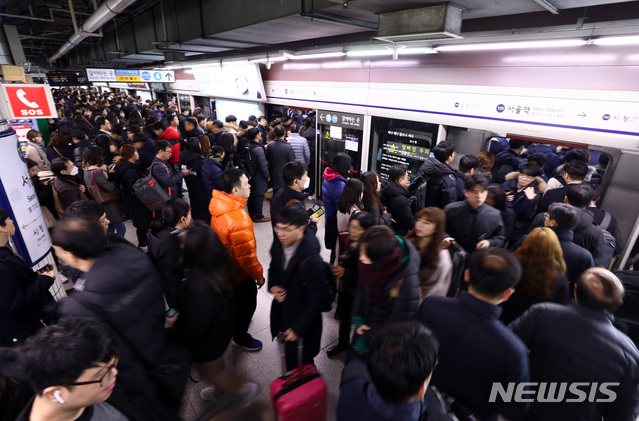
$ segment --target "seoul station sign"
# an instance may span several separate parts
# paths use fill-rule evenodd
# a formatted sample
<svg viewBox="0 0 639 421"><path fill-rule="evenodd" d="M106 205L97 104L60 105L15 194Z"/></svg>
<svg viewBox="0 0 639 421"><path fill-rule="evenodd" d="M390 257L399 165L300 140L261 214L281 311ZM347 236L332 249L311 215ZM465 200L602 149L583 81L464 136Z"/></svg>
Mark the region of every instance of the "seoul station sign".
<svg viewBox="0 0 639 421"><path fill-rule="evenodd" d="M145 70L123 69L115 69L87 68L86 71L88 81L93 82L135 82L170 83L175 81L175 76L174 71L166 70Z"/></svg>

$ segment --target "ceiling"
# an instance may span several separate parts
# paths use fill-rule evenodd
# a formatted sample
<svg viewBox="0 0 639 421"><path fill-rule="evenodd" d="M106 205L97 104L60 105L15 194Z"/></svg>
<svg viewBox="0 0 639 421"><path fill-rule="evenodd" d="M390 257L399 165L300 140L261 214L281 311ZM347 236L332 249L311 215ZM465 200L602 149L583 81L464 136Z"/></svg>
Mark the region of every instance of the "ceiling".
<svg viewBox="0 0 639 421"><path fill-rule="evenodd" d="M347 44L368 44L376 41L378 14L442 4L436 0L258 0L191 0L184 2L173 0L138 0L104 25L102 37L90 36L51 65L48 61L74 32L68 0L0 0L0 17L1 23L16 26L27 60L43 69L64 69L96 66L113 67L140 67L173 61L196 60L272 52L280 50L307 50ZM639 1L603 0L456 0L450 3L462 10L461 34L465 42L477 38L518 39L545 34L564 36L580 32L639 33ZM93 1L71 0L77 20L80 25L94 10ZM549 9L556 8L556 14L539 4L544 2Z"/></svg>

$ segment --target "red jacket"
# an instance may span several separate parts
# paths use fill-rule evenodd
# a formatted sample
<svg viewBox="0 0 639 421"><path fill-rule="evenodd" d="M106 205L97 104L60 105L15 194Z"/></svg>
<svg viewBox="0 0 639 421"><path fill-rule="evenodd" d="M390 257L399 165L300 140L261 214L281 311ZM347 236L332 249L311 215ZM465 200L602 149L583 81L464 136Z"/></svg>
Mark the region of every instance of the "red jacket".
<svg viewBox="0 0 639 421"><path fill-rule="evenodd" d="M180 137L180 133L173 127L169 126L163 132L156 140L167 140L171 145L172 153L170 158L168 162L172 164L179 162L179 156L181 152L181 145L179 141Z"/></svg>
<svg viewBox="0 0 639 421"><path fill-rule="evenodd" d="M217 234L219 238L229 251L236 265L238 275L237 282L242 281L250 277L256 280L263 278L263 269L257 257L256 243L252 221L245 209L247 200L218 190L213 190L209 210L212 216L211 221L211 226Z"/></svg>

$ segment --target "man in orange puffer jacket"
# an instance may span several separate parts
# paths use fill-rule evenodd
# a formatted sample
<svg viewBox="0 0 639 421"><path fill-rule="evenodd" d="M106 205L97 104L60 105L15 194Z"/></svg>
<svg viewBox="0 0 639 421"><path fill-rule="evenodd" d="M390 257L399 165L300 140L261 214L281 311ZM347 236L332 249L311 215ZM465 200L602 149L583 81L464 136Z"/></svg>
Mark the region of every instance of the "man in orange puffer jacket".
<svg viewBox="0 0 639 421"><path fill-rule="evenodd" d="M246 202L250 194L250 186L247 177L241 169L231 168L223 172L220 181L223 191L213 190L212 198L209 206L209 210L212 216L211 225L222 242L227 248L236 264L237 274L237 280L234 296L236 300L237 316L235 322L233 341L235 345L250 351L259 351L262 347L261 341L255 339L247 332L257 304L257 288L261 288L264 284L263 269L257 257L256 244L252 221L245 209Z"/></svg>

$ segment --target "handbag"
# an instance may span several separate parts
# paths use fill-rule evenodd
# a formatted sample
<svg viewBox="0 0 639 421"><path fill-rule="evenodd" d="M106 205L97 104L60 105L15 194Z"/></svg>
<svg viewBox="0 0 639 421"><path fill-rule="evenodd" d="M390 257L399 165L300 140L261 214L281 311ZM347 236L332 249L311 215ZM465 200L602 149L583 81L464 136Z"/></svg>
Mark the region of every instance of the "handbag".
<svg viewBox="0 0 639 421"><path fill-rule="evenodd" d="M349 232L347 231L340 231L338 234L338 243L340 254L347 252L349 249L349 245L350 241Z"/></svg>
<svg viewBox="0 0 639 421"><path fill-rule="evenodd" d="M94 170L91 171L92 184L88 187L91 195L96 202L100 204L104 204L114 202L119 200L119 196L115 190L111 191L107 191L99 187L96 182L94 178Z"/></svg>

